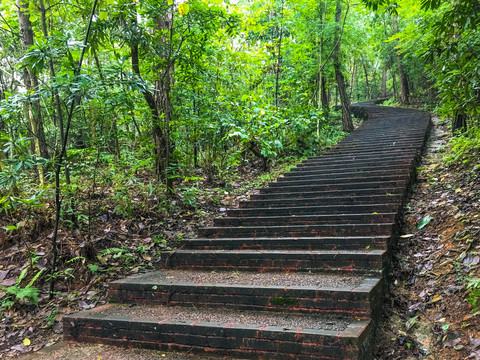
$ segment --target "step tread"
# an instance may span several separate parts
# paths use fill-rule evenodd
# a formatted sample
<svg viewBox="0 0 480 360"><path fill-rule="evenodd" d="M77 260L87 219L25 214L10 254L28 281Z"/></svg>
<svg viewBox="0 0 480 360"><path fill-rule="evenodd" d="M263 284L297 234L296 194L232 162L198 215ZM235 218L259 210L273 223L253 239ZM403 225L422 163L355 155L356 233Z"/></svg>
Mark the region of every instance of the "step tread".
<svg viewBox="0 0 480 360"><path fill-rule="evenodd" d="M261 230L272 229L270 230L279 229L279 230L283 229L287 230L292 229L296 229L301 230L309 228L324 228L328 229L335 228L339 228L341 229L349 226L358 227L356 228L365 227L391 227L396 223L389 221L391 222L377 223L348 223L326 224L312 224L298 225L300 224L290 225L287 224L283 225L265 225L243 226L233 226L229 225L225 226L211 226L203 228L199 228L199 230L214 230L218 229L225 230L229 229L234 230L241 229L250 230L254 230L256 229ZM256 218L257 222L261 222L261 218Z"/></svg>
<svg viewBox="0 0 480 360"><path fill-rule="evenodd" d="M201 237L183 240L182 242L195 241L199 240L206 241L230 240L239 241L245 240L266 241L270 240L275 241L295 241L302 240L317 241L327 239L349 240L362 239L390 239L392 236L386 235L373 234L375 235L363 236L342 235L336 236L326 236L306 237L302 236L296 237L283 237L279 238L273 237L257 237L253 239L252 237L248 237L242 238L243 237L233 238L203 238Z"/></svg>
<svg viewBox="0 0 480 360"><path fill-rule="evenodd" d="M121 280L117 280L110 283L110 288L121 288L130 284L150 286L173 285L194 286L198 287L203 286L227 287L236 286L245 286L253 288L258 287L263 288L268 287L274 289L278 288L285 289L289 289L320 290L325 289L342 291L368 291L376 285L380 279L362 276L356 276L337 274L323 274L320 277L318 274L298 273L268 273L237 271L214 271L170 270L159 270L143 274L132 276Z"/></svg>
<svg viewBox="0 0 480 360"><path fill-rule="evenodd" d="M186 254L190 253L201 254L220 254L225 253L243 255L265 254L268 255L283 255L287 256L298 255L345 255L368 256L384 256L387 250L379 249L346 250L259 250L251 249L233 250L225 249L227 250L215 249L210 250L198 249L194 250L176 250L169 252L165 252L165 254Z"/></svg>
<svg viewBox="0 0 480 360"><path fill-rule="evenodd" d="M247 328L258 327L265 331L291 331L321 335L324 332L333 335L344 332L348 332L349 328L367 327L369 320L360 320L345 316L324 314L300 314L289 312L276 312L240 310L215 308L214 309L176 306L148 305L138 305L134 306L121 304L109 304L94 309L78 313L69 317L75 319L92 319L110 322L115 320L132 322L146 322L158 325L159 329L163 325L172 324L193 327Z"/></svg>

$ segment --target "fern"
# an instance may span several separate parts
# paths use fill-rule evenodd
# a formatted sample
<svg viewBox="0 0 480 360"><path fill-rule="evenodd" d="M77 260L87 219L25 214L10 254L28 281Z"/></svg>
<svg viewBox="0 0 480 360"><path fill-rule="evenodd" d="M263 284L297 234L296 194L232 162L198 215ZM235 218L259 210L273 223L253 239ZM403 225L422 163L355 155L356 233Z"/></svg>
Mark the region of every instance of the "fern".
<svg viewBox="0 0 480 360"><path fill-rule="evenodd" d="M122 253L126 250L119 248L109 248L104 250L100 253L100 257L103 257L107 255L113 254L117 255Z"/></svg>
<svg viewBox="0 0 480 360"><path fill-rule="evenodd" d="M38 303L39 289L35 287L27 287L23 288L16 286L11 286L5 289L6 293L10 294L15 296L17 300L21 300L26 299L30 301L30 302L38 307Z"/></svg>
<svg viewBox="0 0 480 360"><path fill-rule="evenodd" d="M26 276L28 272L28 267L26 267L21 273L16 282L15 283L16 286L18 286Z"/></svg>
<svg viewBox="0 0 480 360"><path fill-rule="evenodd" d="M41 269L31 280L26 287L27 288L31 287L38 279L42 274L45 270L46 269Z"/></svg>

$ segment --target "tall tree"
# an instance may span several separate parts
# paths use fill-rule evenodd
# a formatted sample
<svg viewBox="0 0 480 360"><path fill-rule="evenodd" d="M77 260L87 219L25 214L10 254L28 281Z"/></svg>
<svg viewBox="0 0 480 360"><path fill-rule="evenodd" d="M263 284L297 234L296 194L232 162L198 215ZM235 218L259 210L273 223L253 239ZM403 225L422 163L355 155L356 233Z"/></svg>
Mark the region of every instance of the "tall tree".
<svg viewBox="0 0 480 360"><path fill-rule="evenodd" d="M170 136L170 126L172 119L172 107L170 97L171 87L173 80L174 61L172 51L173 24L174 16L173 7L168 5L166 1L162 5L162 13L155 18L156 27L154 30L157 34L159 42L158 52L160 60L154 66L157 76L153 93L147 86L141 87L143 95L150 109L152 118L152 130L155 149L155 170L159 180L163 181L167 186L167 190L171 189L170 177L167 172L170 167L170 159L172 146ZM143 81L140 69L139 56L139 33L136 10L130 20L132 26L130 44L132 69L136 76Z"/></svg>
<svg viewBox="0 0 480 360"><path fill-rule="evenodd" d="M34 139L35 151L38 156L48 158L48 151L45 136L42 115L42 109L39 95L34 92L38 90L39 81L34 69L26 67L23 68L23 75L24 85L26 89L29 100L27 104L27 114L30 130ZM30 21L29 6L28 0L16 0L19 28L22 50L25 52L29 51L30 47L34 45L34 32ZM43 172L43 168L39 164L39 177L42 184L45 182Z"/></svg>
<svg viewBox="0 0 480 360"><path fill-rule="evenodd" d="M396 51L396 60L398 71L400 87L400 102L403 104L409 104L410 92L409 87L409 83L407 74L405 71L403 63L403 55L400 51ZM394 35L399 32L398 27L398 19L397 15L393 15L393 25Z"/></svg>
<svg viewBox="0 0 480 360"><path fill-rule="evenodd" d="M336 27L334 39L334 48L332 56L338 90L340 96L342 113L342 127L344 131L349 132L353 131L353 124L350 109L350 100L347 94L344 76L342 72L342 68L340 60L340 50L343 31L343 26L341 25L342 13L342 7L341 0L336 1L335 19ZM343 23L345 23L348 13L349 6L347 9Z"/></svg>

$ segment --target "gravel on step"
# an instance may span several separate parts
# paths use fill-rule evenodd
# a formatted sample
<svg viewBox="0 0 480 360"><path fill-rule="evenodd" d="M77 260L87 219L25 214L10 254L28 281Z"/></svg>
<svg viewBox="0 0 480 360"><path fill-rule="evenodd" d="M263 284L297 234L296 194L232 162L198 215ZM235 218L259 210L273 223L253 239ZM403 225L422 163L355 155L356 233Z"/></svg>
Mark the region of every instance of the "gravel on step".
<svg viewBox="0 0 480 360"><path fill-rule="evenodd" d="M133 276L118 282L149 283L153 284L162 283L176 284L181 283L208 284L247 285L258 286L282 286L286 287L293 286L314 286L319 288L324 287L357 287L363 282L365 278L357 276L336 275L326 274L290 273L260 273L248 272L200 271L178 270L160 270Z"/></svg>
<svg viewBox="0 0 480 360"><path fill-rule="evenodd" d="M171 306L145 305L129 306L131 305L110 305L105 307L97 308L97 313L100 317L109 316L127 316L132 318L136 321L147 320L179 320L195 322L215 322L225 324L243 324L267 326L276 326L291 329L297 329L295 328L341 331L354 321L353 319L331 314L326 315L298 314L278 312L232 310Z"/></svg>
<svg viewBox="0 0 480 360"><path fill-rule="evenodd" d="M90 344L68 343L62 342L43 349L36 353L33 353L20 357L19 360L161 360L217 360L226 359L223 357L218 357L213 355L205 356L192 353L183 353L159 351L134 348L124 348L99 344ZM229 356L228 360L242 360L230 357Z"/></svg>

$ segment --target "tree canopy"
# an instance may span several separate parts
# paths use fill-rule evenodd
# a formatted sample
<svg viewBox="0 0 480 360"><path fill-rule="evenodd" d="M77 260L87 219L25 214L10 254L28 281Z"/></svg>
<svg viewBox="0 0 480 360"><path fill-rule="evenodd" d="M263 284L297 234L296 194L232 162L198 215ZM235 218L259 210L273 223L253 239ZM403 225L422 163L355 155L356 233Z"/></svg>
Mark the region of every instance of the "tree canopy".
<svg viewBox="0 0 480 360"><path fill-rule="evenodd" d="M354 128L349 103L387 97L392 104L423 106L453 119L452 130L465 132L453 158L469 164L478 150L480 86L479 2L475 1L409 0L352 2L348 0L268 0L187 0L97 0L53 2L49 0L5 0L0 6L0 211L10 222L0 225L12 232L43 211L55 218L52 250L55 258L58 228L68 227L90 232L93 212L88 204L102 186L108 186L109 209L120 217L141 214L143 201L137 201L139 193L156 200L159 210L179 199L186 205L194 203L197 193L194 185L201 179L213 179L227 187L242 164L249 163L266 170L281 159L318 154ZM56 265L54 260L50 269L53 277Z"/></svg>

